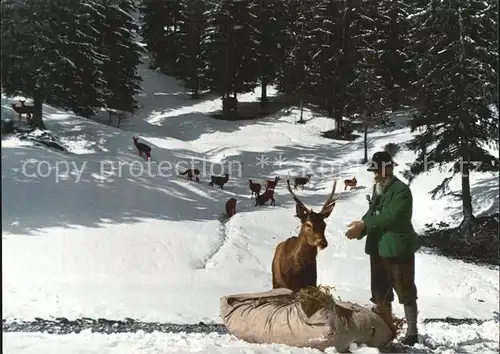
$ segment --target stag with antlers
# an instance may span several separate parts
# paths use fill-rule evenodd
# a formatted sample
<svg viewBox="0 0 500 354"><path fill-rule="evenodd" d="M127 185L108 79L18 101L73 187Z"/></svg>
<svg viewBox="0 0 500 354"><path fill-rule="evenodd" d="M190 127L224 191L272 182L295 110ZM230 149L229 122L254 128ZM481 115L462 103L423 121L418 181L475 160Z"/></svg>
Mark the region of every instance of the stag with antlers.
<svg viewBox="0 0 500 354"><path fill-rule="evenodd" d="M339 197L335 195L336 184L336 180L334 180L332 191L325 202L320 212L315 212L304 205L291 189L289 179L287 179L287 188L295 201L297 206L296 210L302 225L298 237L291 237L277 245L272 264L272 275L273 289L278 288L286 288L291 290L297 292L301 289L313 286L317 286L317 267L316 258L318 249L325 249L328 245L325 235L326 224L324 220L329 217Z"/></svg>

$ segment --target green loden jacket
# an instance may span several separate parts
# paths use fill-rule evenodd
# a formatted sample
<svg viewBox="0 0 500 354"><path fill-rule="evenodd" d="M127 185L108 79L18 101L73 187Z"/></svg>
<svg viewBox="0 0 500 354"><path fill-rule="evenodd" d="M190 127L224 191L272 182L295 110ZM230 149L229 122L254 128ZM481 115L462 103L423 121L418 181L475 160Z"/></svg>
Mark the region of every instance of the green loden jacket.
<svg viewBox="0 0 500 354"><path fill-rule="evenodd" d="M414 254L420 247L420 241L414 229L411 221L412 215L412 195L410 187L394 176L380 197L376 195L374 190L368 211L362 218L365 224L365 226L359 238L360 239L367 235L365 250L366 254L373 254L378 248L378 252L381 257L405 257Z"/></svg>

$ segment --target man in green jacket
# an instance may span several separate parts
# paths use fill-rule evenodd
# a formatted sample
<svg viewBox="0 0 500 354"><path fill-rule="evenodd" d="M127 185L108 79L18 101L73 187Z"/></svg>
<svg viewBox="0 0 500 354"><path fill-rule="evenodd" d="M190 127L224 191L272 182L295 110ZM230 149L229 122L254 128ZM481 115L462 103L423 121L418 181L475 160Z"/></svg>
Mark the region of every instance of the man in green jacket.
<svg viewBox="0 0 500 354"><path fill-rule="evenodd" d="M372 294L371 300L381 311L385 310L392 314L393 288L396 292L400 303L404 305L405 316L408 325L406 335L402 343L412 346L418 342L417 317L417 291L414 280L415 253L420 247L419 241L411 221L412 215L412 195L410 187L393 175L393 171L395 164L390 154L384 151L374 153L371 165L367 170L374 173L374 179L375 183L372 197L369 201L369 209L361 220L350 222L346 236L350 239L361 239L366 236L365 252L370 256L371 290Z"/></svg>

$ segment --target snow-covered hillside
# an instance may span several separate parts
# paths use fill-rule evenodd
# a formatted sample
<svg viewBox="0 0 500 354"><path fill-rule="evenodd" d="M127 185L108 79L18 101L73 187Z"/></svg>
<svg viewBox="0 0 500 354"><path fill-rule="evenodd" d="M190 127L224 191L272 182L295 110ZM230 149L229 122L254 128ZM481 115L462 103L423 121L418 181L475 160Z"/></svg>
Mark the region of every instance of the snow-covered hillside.
<svg viewBox="0 0 500 354"><path fill-rule="evenodd" d="M306 112L306 125L296 124L298 110L253 121L229 122L213 119L206 114L219 108L220 99L189 100L178 82L142 67L145 89L141 99L142 109L117 129L46 107L46 124L68 149L69 153L59 152L11 137L2 139L3 316L4 320L62 317L73 319L82 317L184 323L219 322L219 297L240 292L264 291L271 288L270 267L275 245L298 232L299 222L294 216L294 204L285 187L285 176L313 173L310 183L297 194L309 205L319 208L331 187L333 178L344 179L357 176L359 189L344 192L340 182L341 198L327 223L328 248L320 253L318 259L319 284L335 286L335 296L368 305L369 293L369 264L362 242L347 240L344 235L348 222L360 218L367 208L365 195L370 193L371 176L359 162L363 155L362 140L347 142L324 139L319 133L332 128L332 120ZM451 348L481 352L498 349L499 269L489 269L421 252L416 259L416 279L419 295L420 319L452 317L485 319L484 324L455 326L443 323L419 324L424 338L436 348ZM307 351L278 346L248 345L226 335L174 334L124 334L108 335L84 333L61 336L42 334L5 333L4 350L8 353L72 352L76 347L82 353L153 353L202 351L208 353L301 353ZM417 178L411 185L414 196L414 221L417 229L422 231L426 223L445 221L456 223L460 216L460 203L450 199L432 200L427 193L446 176L438 170ZM473 202L476 213L489 213L498 209L498 174L472 175ZM248 186L248 178L262 182L277 175L283 177L276 189L276 206L254 207ZM412 136L407 128L370 134L370 155L389 142L406 142ZM135 134L152 146L152 161L149 165L138 155L131 139ZM203 171L200 185L175 176L190 165ZM211 174L221 175L226 172L232 174L224 190L207 186ZM222 218L225 203L230 196L238 199L237 214L227 221ZM412 152L404 150L396 157L401 169L415 157ZM239 101L255 101L259 93L240 95ZM9 110L10 101L2 97L2 110ZM402 307L395 306L396 314L402 316ZM450 186L459 189L459 177ZM403 111L396 119L405 119Z"/></svg>

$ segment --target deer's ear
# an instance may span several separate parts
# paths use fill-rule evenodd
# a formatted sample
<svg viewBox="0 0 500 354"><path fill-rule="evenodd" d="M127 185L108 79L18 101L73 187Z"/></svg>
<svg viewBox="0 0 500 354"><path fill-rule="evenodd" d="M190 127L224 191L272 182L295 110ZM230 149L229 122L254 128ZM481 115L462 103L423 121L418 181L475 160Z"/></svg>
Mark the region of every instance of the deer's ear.
<svg viewBox="0 0 500 354"><path fill-rule="evenodd" d="M309 210L306 208L300 205L301 204L296 204L296 208L297 216L302 221L306 220L305 219L308 215L309 214Z"/></svg>

